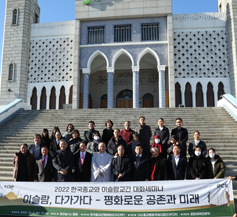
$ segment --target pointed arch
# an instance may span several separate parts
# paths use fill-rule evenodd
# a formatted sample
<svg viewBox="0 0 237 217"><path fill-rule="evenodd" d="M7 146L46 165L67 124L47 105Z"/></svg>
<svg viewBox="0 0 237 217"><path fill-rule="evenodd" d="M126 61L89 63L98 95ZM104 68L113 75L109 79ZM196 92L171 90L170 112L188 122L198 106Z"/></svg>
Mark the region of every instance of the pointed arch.
<svg viewBox="0 0 237 217"><path fill-rule="evenodd" d="M202 86L200 82L198 82L196 86L196 95L195 93L196 101L196 107L202 107L204 106L203 99L203 93Z"/></svg>
<svg viewBox="0 0 237 217"><path fill-rule="evenodd" d="M148 47L146 48L139 54L137 62L137 66L141 65L140 64L140 60L141 62L142 57L148 53L150 53L153 57L154 55L155 60L156 58L157 64L158 65L160 65L160 61L159 57L155 51Z"/></svg>
<svg viewBox="0 0 237 217"><path fill-rule="evenodd" d="M132 68L134 65L134 61L132 56L129 52L124 49L121 49L115 53L112 60L112 67L114 68L115 67L115 63L119 56L121 56L123 54L127 55L130 59L132 64Z"/></svg>
<svg viewBox="0 0 237 217"><path fill-rule="evenodd" d="M106 67L109 67L109 64L107 56L102 52L98 50L96 50L89 58L87 64L87 68L90 69L91 68L91 64L94 59L99 55L103 56L105 58L106 62Z"/></svg>
<svg viewBox="0 0 237 217"><path fill-rule="evenodd" d="M207 86L207 107L214 107L215 106L214 99L214 95L213 86L211 82L209 82Z"/></svg>
<svg viewBox="0 0 237 217"><path fill-rule="evenodd" d="M180 104L182 104L181 91L181 87L179 83L180 82L176 82L175 87L175 97L176 107L179 107Z"/></svg>
<svg viewBox="0 0 237 217"><path fill-rule="evenodd" d="M50 104L49 109L56 109L56 90L54 86L51 88L50 99Z"/></svg>
<svg viewBox="0 0 237 217"><path fill-rule="evenodd" d="M59 109L63 109L63 104L64 106L66 99L65 88L63 85L60 89L59 102Z"/></svg>
<svg viewBox="0 0 237 217"><path fill-rule="evenodd" d="M221 96L225 94L224 87L223 83L221 82L219 82L218 87L218 100L222 99L221 98Z"/></svg>
<svg viewBox="0 0 237 217"><path fill-rule="evenodd" d="M185 106L187 107L191 107L193 106L192 99L192 88L190 83L188 82L187 81L185 88Z"/></svg>
<svg viewBox="0 0 237 217"><path fill-rule="evenodd" d="M30 103L32 107L32 110L37 110L37 90L35 86L32 91L32 95L31 98Z"/></svg>
<svg viewBox="0 0 237 217"><path fill-rule="evenodd" d="M41 91L40 104L40 109L43 110L41 109L46 109L46 99L47 101L46 93L46 89L44 86Z"/></svg>

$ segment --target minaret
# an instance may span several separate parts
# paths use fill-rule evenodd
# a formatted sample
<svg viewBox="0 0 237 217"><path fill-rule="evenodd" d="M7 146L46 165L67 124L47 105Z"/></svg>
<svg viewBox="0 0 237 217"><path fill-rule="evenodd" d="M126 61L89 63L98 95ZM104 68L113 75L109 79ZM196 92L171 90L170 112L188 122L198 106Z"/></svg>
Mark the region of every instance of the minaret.
<svg viewBox="0 0 237 217"><path fill-rule="evenodd" d="M31 23L39 23L40 10L37 0L6 0L5 19L4 32L3 43L2 58L1 79L0 86L1 90L0 95L0 104L5 105L17 99L22 99L26 101L27 93L27 88L29 57L29 52L31 29Z"/></svg>
<svg viewBox="0 0 237 217"><path fill-rule="evenodd" d="M228 49L228 58L229 68L230 84L230 88L231 94L235 97L237 97L237 16L236 12L237 8L237 1L235 0L218 0L218 8L219 12L225 12L226 14L226 34Z"/></svg>

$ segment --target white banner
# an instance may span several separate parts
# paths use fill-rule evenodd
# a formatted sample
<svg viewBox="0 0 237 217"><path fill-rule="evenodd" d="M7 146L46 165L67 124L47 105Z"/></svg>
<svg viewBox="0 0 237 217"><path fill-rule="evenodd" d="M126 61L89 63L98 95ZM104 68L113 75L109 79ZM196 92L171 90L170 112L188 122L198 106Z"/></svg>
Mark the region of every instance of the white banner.
<svg viewBox="0 0 237 217"><path fill-rule="evenodd" d="M233 191L231 180L223 179L213 179L209 180L195 180L173 181L127 182L114 182L100 183L90 182L86 183L72 182L54 182L48 183L18 182L0 182L0 215L33 216L127 216L219 216L230 216L234 214Z"/></svg>

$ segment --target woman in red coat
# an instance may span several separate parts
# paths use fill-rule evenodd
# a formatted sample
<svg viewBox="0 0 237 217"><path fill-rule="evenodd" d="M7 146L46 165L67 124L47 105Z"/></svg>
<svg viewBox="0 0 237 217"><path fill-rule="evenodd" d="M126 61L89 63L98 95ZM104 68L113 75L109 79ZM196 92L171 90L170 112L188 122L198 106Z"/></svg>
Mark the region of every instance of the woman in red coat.
<svg viewBox="0 0 237 217"><path fill-rule="evenodd" d="M159 135L155 135L153 140L152 147L153 149L154 147L158 148L160 154L162 154L162 143L161 139Z"/></svg>

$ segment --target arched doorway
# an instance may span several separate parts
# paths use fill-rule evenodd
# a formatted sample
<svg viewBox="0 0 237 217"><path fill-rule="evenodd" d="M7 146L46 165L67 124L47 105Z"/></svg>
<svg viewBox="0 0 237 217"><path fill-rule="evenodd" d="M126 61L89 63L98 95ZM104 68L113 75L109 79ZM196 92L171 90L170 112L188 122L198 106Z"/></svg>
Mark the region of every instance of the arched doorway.
<svg viewBox="0 0 237 217"><path fill-rule="evenodd" d="M144 95L143 98L143 107L154 107L153 104L153 95L149 93L148 93Z"/></svg>
<svg viewBox="0 0 237 217"><path fill-rule="evenodd" d="M221 82L219 82L218 87L218 100L222 99L221 98L221 96L225 94L224 87L223 83Z"/></svg>
<svg viewBox="0 0 237 217"><path fill-rule="evenodd" d="M56 109L56 92L55 94L56 91L54 85L51 89L50 100L50 104L49 109Z"/></svg>
<svg viewBox="0 0 237 217"><path fill-rule="evenodd" d="M73 86L71 86L69 92L69 104L72 104L72 100L73 92Z"/></svg>
<svg viewBox="0 0 237 217"><path fill-rule="evenodd" d="M133 92L130 90L124 90L120 92L119 93L117 96L117 108L132 108L133 106Z"/></svg>
<svg viewBox="0 0 237 217"><path fill-rule="evenodd" d="M46 97L47 99L46 94L46 89L44 86L41 92L40 107L41 111L42 109L46 109L46 99L47 101Z"/></svg>
<svg viewBox="0 0 237 217"><path fill-rule="evenodd" d="M188 107L192 107L193 106L192 103L192 92L190 83L189 82L186 84L185 91L185 106Z"/></svg>
<svg viewBox="0 0 237 217"><path fill-rule="evenodd" d="M196 86L196 107L203 107L204 106L203 101L203 93L202 86L200 82L198 82Z"/></svg>
<svg viewBox="0 0 237 217"><path fill-rule="evenodd" d="M32 107L32 110L37 110L37 90L35 86L34 89L33 89L30 103Z"/></svg>
<svg viewBox="0 0 237 217"><path fill-rule="evenodd" d="M101 98L101 108L107 108L107 94L104 94Z"/></svg>
<svg viewBox="0 0 237 217"><path fill-rule="evenodd" d="M209 82L207 86L207 106L210 107L214 107L215 106L214 103L214 94L213 87L212 83Z"/></svg>
<svg viewBox="0 0 237 217"><path fill-rule="evenodd" d="M180 104L182 104L181 95L181 88L179 83L177 82L175 85L175 97L176 107L179 107Z"/></svg>
<svg viewBox="0 0 237 217"><path fill-rule="evenodd" d="M63 85L60 90L59 103L59 109L63 109L63 105L65 104L66 97L65 92L65 88Z"/></svg>

